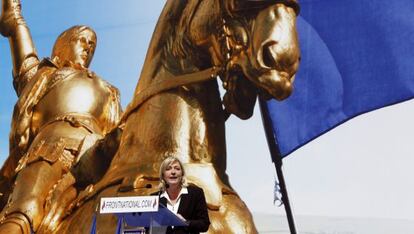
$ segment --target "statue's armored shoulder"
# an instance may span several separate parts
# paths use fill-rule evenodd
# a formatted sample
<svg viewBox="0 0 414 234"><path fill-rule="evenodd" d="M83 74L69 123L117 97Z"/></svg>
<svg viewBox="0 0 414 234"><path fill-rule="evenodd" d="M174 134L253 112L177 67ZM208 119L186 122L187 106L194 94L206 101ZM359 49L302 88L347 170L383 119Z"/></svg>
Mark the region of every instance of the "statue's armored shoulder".
<svg viewBox="0 0 414 234"><path fill-rule="evenodd" d="M99 76L95 74L96 77L101 81L105 88L107 88L111 94L117 96L119 99L119 93L120 95L119 89L114 86L105 80L103 79Z"/></svg>

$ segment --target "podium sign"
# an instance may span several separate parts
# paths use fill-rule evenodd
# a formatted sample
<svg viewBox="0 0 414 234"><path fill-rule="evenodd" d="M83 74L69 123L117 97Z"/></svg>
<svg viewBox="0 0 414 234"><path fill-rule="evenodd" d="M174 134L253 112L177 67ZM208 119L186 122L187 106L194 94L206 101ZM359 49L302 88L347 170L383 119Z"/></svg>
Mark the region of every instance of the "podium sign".
<svg viewBox="0 0 414 234"><path fill-rule="evenodd" d="M131 196L129 197L109 197L101 198L100 207L100 213L103 214L126 213L150 212L157 212L159 205L159 196Z"/></svg>
<svg viewBox="0 0 414 234"><path fill-rule="evenodd" d="M132 196L130 197L107 197L101 198L100 205L100 214L114 214L118 217L118 221L116 231L117 234L135 233L152 233L153 227L182 226L188 226L188 224L181 219L163 205L159 203L159 196ZM91 233L96 233L96 217L95 215L91 229Z"/></svg>

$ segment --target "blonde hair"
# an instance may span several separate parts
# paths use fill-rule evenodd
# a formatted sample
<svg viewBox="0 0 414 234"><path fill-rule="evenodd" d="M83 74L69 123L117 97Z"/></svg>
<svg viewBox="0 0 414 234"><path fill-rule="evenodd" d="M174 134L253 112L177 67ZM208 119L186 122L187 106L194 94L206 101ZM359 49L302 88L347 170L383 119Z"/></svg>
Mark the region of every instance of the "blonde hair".
<svg viewBox="0 0 414 234"><path fill-rule="evenodd" d="M166 182L164 179L164 173L169 165L174 164L172 163L178 162L181 168L182 173L181 182L181 186L186 187L188 186L187 181L185 174L185 170L182 163L177 157L173 156L167 156L169 157L165 158L161 164L159 172L160 180L159 188L161 191L165 191L166 189Z"/></svg>
<svg viewBox="0 0 414 234"><path fill-rule="evenodd" d="M72 41L76 40L81 32L86 31L93 33L95 40L95 45L97 41L97 36L95 31L91 28L89 26L81 25L75 25L61 33L56 40L52 50L52 54L51 57L55 62L59 62L59 63L63 62L61 56L61 52L60 50L66 46L71 41Z"/></svg>

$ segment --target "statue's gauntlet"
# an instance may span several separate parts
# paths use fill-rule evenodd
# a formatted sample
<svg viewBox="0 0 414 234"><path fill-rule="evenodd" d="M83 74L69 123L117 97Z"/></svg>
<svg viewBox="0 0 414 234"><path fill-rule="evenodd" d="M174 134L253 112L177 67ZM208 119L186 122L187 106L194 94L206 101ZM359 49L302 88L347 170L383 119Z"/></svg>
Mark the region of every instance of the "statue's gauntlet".
<svg viewBox="0 0 414 234"><path fill-rule="evenodd" d="M16 33L18 26L21 25L25 26L26 24L24 18L22 17L20 0L3 0L2 3L2 12L0 22L0 32L3 36L7 37L14 36Z"/></svg>

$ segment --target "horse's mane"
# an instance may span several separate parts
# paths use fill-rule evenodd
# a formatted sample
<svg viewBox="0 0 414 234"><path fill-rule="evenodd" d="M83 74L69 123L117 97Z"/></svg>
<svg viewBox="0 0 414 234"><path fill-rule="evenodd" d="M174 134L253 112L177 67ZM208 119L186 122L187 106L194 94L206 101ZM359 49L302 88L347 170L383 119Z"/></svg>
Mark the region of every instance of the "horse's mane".
<svg viewBox="0 0 414 234"><path fill-rule="evenodd" d="M189 37L190 33L188 31L192 20L200 4L210 1L219 2L216 0L167 0L162 12L161 13L151 40L143 68L136 91L143 89L151 82L153 75L158 70L154 69L162 64L155 64L160 62L160 56L164 56L168 53L178 59L181 58L189 58L194 54L190 52L194 47Z"/></svg>
<svg viewBox="0 0 414 234"><path fill-rule="evenodd" d="M189 33L188 31L194 15L199 7L200 3L208 0L173 0L176 2L176 6L173 12L166 18L168 27L172 29L167 40L166 50L172 53L172 55L178 58L189 57L188 49L193 47L193 46L189 38ZM210 14L205 16L211 20L215 17L213 11L210 16ZM219 4L219 1L213 0L209 0L214 2L215 5ZM206 25L207 27L211 25Z"/></svg>
<svg viewBox="0 0 414 234"><path fill-rule="evenodd" d="M168 41L167 49L172 52L175 57L182 57L187 56L186 52L186 48L191 46L188 36L188 32L187 31L191 22L193 16L199 5L202 0L190 0L181 2L188 2L182 7L178 22L173 18L170 23L172 23L170 26L175 29L171 35Z"/></svg>
<svg viewBox="0 0 414 234"><path fill-rule="evenodd" d="M152 54L163 49L172 52L174 56L178 56L181 57L186 55L186 47L189 43L188 35L186 31L197 8L199 4L202 0L168 0L165 5L156 25L147 54ZM147 57L146 59L153 63L152 58Z"/></svg>

